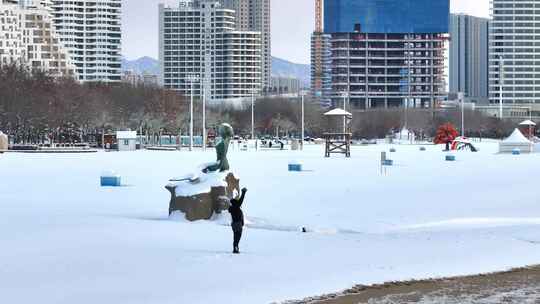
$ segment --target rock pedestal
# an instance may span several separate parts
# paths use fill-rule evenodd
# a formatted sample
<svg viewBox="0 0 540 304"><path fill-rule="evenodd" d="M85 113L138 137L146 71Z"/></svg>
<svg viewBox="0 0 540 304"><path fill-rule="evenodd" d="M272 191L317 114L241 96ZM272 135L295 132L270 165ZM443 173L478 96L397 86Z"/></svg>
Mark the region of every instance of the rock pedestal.
<svg viewBox="0 0 540 304"><path fill-rule="evenodd" d="M176 211L180 211L184 213L187 220L192 221L211 219L214 213L218 214L228 209L230 200L233 196L235 190L240 193L239 179L236 178L233 173L224 174L222 173L214 173L212 174L202 174L199 179L192 181L184 181L167 185L165 188L171 193L171 198L169 206L169 215Z"/></svg>

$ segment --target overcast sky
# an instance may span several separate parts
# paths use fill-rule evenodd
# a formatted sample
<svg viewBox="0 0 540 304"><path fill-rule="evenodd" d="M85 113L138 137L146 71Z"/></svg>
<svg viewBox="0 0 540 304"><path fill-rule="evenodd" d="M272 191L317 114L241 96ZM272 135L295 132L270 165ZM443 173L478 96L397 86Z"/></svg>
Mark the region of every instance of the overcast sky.
<svg viewBox="0 0 540 304"><path fill-rule="evenodd" d="M298 63L309 63L310 55L310 36L314 26L314 0L272 0L272 55ZM124 0L123 17L123 55L129 59L133 59L145 56L158 57L158 3L176 4L179 0ZM489 17L489 0L451 0L451 12L459 12L484 17Z"/></svg>

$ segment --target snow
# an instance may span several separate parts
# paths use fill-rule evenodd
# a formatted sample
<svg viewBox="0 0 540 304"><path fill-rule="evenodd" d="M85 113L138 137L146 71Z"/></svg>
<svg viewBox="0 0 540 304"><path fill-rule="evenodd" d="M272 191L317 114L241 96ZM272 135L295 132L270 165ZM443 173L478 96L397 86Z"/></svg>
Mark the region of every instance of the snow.
<svg viewBox="0 0 540 304"><path fill-rule="evenodd" d="M268 303L334 292L359 284L374 284L388 281L483 273L540 263L540 204L536 178L527 178L540 170L540 154L515 155L497 154L499 142L482 142L478 154L459 150L456 162L445 162L441 146L426 146L427 152L418 151L418 146L401 145L392 158L395 164L380 174L380 152L390 149L389 145L354 146L350 160L337 156L324 158L324 146L305 145L305 151L230 151L229 161L242 186L248 188L244 209L248 225L240 245L241 255L231 255L232 234L228 226L229 214L217 216L211 221L187 222L178 215L168 218L169 193L164 187L170 178L191 173L198 165L215 158L214 152L178 152L142 151L121 153L67 154L0 154L0 297L4 303ZM103 169L121 172L125 187L101 189L98 178ZM310 171L288 173L288 162L293 159L303 163ZM306 226L308 233L300 232Z"/></svg>
<svg viewBox="0 0 540 304"><path fill-rule="evenodd" d="M212 187L225 187L228 185L225 181L226 176L230 172L213 172L205 174L200 171L203 167L207 167L208 164L195 169L197 173L188 174L185 178L180 178L181 181L175 182L170 183L169 185L176 187L175 193L177 197L190 197L195 196L199 194L206 193L210 193ZM187 179L182 181L181 179Z"/></svg>
<svg viewBox="0 0 540 304"><path fill-rule="evenodd" d="M100 176L103 177L119 177L120 175L115 172L116 171L110 170L104 170L102 171Z"/></svg>
<svg viewBox="0 0 540 304"><path fill-rule="evenodd" d="M535 304L540 302L540 286L536 286L532 283L530 287L498 288L493 288L485 293L480 293L471 295L464 292L460 295L448 295L448 291L443 290L439 291L431 292L423 296L418 301L413 302L419 304L438 304L442 303L447 304L502 304L500 303L511 304L515 303L524 304ZM389 295L375 301L368 301L368 304L388 304L403 303L403 295ZM415 297L416 293L413 293L409 295Z"/></svg>

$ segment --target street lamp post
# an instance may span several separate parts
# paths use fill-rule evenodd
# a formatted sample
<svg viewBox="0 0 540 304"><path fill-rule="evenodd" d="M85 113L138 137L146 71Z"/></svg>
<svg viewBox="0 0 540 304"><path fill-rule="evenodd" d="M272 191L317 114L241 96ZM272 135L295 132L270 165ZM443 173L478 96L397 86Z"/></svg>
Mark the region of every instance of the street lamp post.
<svg viewBox="0 0 540 304"><path fill-rule="evenodd" d="M532 100L529 106L529 121L532 122L532 115L533 107ZM529 125L529 139L532 140L533 140L533 132L532 127L533 127L530 123Z"/></svg>
<svg viewBox="0 0 540 304"><path fill-rule="evenodd" d="M207 142L206 125L206 90L204 80L202 82L202 96L203 94L202 102L203 100L202 107L203 114L202 121L202 137L203 151L206 151Z"/></svg>
<svg viewBox="0 0 540 304"><path fill-rule="evenodd" d="M253 89L251 93L251 139L254 140L255 140L254 116L254 112L255 94L255 90Z"/></svg>
<svg viewBox="0 0 540 304"><path fill-rule="evenodd" d="M194 83L199 81L199 76L195 74L191 74L185 79L189 82L191 86L191 91L190 112L190 146L189 150L193 152L193 118L194 94L194 90L193 85Z"/></svg>
<svg viewBox="0 0 540 304"><path fill-rule="evenodd" d="M464 137L465 137L465 118L464 101L465 101L464 94L460 92L458 94L458 100L460 101L461 105L461 136Z"/></svg>
<svg viewBox="0 0 540 304"><path fill-rule="evenodd" d="M346 91L343 95L344 100L343 101L343 110L346 111L347 111L346 104L347 104L347 100L349 96L349 93L347 92ZM346 126L346 121L347 117L345 115L343 118L343 132L344 134L347 133Z"/></svg>
<svg viewBox="0 0 540 304"><path fill-rule="evenodd" d="M305 138L305 98L306 92L304 91L302 91L300 92L301 96L301 143L300 147L302 151L303 149Z"/></svg>
<svg viewBox="0 0 540 304"><path fill-rule="evenodd" d="M499 119L503 120L503 90L504 74L504 70L503 72L504 66L503 59L502 55L500 56L499 57L499 95L500 93L499 100Z"/></svg>
<svg viewBox="0 0 540 304"><path fill-rule="evenodd" d="M302 110L302 116L301 133L301 150L303 150L304 143L305 137L305 100L305 96L306 95L302 94L302 98L301 102L302 102L301 106Z"/></svg>

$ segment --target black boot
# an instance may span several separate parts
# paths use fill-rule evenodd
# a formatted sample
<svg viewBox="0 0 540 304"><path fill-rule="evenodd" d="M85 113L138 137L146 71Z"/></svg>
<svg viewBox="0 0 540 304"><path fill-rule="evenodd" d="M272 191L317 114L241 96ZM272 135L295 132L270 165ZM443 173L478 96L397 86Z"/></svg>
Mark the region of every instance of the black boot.
<svg viewBox="0 0 540 304"><path fill-rule="evenodd" d="M239 254L240 252L239 253L239 249L236 245L233 250L234 255L235 254Z"/></svg>

